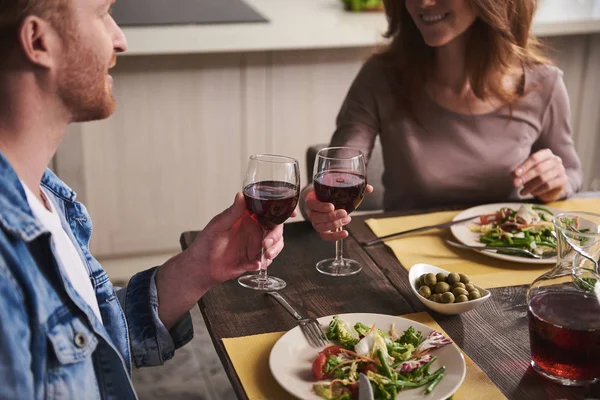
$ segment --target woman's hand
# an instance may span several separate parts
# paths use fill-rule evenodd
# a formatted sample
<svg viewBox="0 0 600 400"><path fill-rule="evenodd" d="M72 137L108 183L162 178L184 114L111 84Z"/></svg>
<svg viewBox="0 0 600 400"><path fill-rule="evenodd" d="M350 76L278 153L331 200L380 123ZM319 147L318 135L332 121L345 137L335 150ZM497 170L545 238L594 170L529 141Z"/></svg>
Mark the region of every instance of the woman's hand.
<svg viewBox="0 0 600 400"><path fill-rule="evenodd" d="M321 237L325 240L330 241L336 241L346 238L348 235L347 231L343 230L336 232L335 229L350 224L351 218L344 209L335 210L333 203L325 203L318 200L312 187L305 191L304 201L306 214L316 231L320 233ZM366 194L372 193L373 189L372 185L367 185Z"/></svg>
<svg viewBox="0 0 600 400"><path fill-rule="evenodd" d="M519 195L523 195L531 194L543 202L548 202L553 201L559 198L564 188L568 183L568 178L561 158L557 156L549 149L543 149L533 154L522 164L513 171L513 183L515 187L519 187L524 186Z"/></svg>

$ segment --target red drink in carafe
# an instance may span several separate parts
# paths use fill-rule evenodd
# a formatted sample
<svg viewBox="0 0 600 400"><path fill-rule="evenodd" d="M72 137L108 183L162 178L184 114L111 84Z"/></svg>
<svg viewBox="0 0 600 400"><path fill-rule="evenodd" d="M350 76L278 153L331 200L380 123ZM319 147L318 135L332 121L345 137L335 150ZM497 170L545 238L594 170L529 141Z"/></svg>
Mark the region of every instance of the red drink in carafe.
<svg viewBox="0 0 600 400"><path fill-rule="evenodd" d="M531 355L536 367L546 373L561 378L576 381L589 381L600 378L600 307L599 300L591 293L572 291L557 291L547 290L532 294L528 311Z"/></svg>

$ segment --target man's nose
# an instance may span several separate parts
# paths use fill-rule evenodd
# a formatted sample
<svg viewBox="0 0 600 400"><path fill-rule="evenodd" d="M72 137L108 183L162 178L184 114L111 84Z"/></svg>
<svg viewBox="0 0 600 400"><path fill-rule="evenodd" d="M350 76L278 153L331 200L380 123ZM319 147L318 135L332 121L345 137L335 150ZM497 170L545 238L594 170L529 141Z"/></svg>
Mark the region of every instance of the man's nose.
<svg viewBox="0 0 600 400"><path fill-rule="evenodd" d="M122 53L126 51L127 49L127 41L126 37L124 33L119 26L115 24L116 32L113 41L113 46L116 53Z"/></svg>

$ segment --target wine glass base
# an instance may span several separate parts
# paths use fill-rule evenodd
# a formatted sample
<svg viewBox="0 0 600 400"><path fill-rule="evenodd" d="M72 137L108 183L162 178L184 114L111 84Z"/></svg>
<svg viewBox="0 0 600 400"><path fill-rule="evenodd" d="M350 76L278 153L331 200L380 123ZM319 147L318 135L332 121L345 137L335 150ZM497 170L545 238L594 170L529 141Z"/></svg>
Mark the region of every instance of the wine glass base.
<svg viewBox="0 0 600 400"><path fill-rule="evenodd" d="M335 261L337 260L333 258L331 259L326 259L321 261L316 264L316 268L320 273L331 276L348 276L356 274L362 270L362 266L356 261L351 259L343 258L339 261Z"/></svg>
<svg viewBox="0 0 600 400"><path fill-rule="evenodd" d="M540 375L545 378L555 383L566 386L585 386L596 383L600 380L597 379L587 380L576 380L565 378L560 377L549 373L538 366L535 361L531 361L531 365L534 370Z"/></svg>
<svg viewBox="0 0 600 400"><path fill-rule="evenodd" d="M286 282L278 277L268 276L264 278L259 276L258 274L253 274L251 275L245 275L238 278L238 282L241 286L255 290L264 291L276 291L281 290L286 287Z"/></svg>

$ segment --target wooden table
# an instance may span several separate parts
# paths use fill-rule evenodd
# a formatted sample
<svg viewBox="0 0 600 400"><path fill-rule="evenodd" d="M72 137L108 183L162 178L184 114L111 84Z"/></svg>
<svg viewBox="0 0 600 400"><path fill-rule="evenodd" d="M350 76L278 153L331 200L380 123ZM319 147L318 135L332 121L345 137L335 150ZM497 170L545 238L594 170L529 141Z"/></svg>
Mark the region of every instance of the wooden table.
<svg viewBox="0 0 600 400"><path fill-rule="evenodd" d="M323 242L308 222L286 224L284 232L286 245L284 250L269 268L269 273L284 279L289 284L282 293L298 308L314 318L340 313L360 312L396 315L427 310L459 347L472 358L509 399L583 399L589 389L562 387L539 377L529 366L530 355L526 311L526 286L491 289L492 298L474 311L454 316L443 316L425 308L410 290L407 270L402 267L389 248L383 245L362 248L359 242L375 237L363 221L368 217L355 217L347 228L351 236L344 241L345 255L359 261L364 268L359 274L349 277L328 277L317 272L315 265L319 260L334 256L334 243ZM286 331L295 327L297 323L273 299L259 292L243 288L234 280L214 288L200 300L199 305L217 352L239 399L248 399L220 339L279 331ZM196 232L187 232L181 235L182 248L186 249L195 236ZM400 215L387 213L376 217Z"/></svg>

